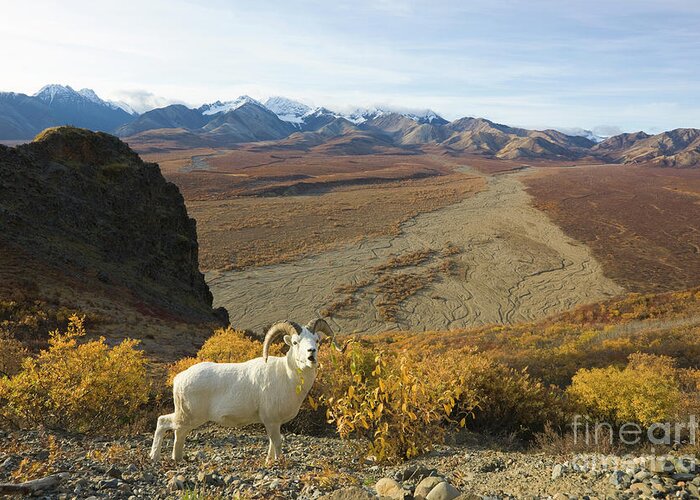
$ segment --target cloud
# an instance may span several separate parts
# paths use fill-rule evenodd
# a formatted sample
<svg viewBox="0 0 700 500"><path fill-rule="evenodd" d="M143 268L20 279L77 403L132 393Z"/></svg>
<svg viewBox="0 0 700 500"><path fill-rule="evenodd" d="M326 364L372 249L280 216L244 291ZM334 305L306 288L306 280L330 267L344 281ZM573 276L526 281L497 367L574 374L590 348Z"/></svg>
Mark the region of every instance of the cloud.
<svg viewBox="0 0 700 500"><path fill-rule="evenodd" d="M173 104L187 104L180 100L163 97L146 90L136 89L138 90L118 90L112 93L114 100L123 102L127 104L133 109L139 113L143 113L152 109L163 107Z"/></svg>

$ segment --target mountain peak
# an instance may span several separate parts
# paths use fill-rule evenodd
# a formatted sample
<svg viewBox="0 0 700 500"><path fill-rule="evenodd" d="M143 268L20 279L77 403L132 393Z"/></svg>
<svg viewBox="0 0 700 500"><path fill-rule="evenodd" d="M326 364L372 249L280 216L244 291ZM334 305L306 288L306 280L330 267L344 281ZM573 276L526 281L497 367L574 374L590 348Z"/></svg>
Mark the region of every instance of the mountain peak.
<svg viewBox="0 0 700 500"><path fill-rule="evenodd" d="M233 111L247 104L252 104L260 107L264 107L260 102L246 95L243 95L234 100L222 102L220 100L210 104L203 104L199 109L203 115L211 115Z"/></svg>
<svg viewBox="0 0 700 500"><path fill-rule="evenodd" d="M48 84L41 88L34 96L44 101L52 102L55 99L60 98L80 96L80 94L66 84L66 86L58 84Z"/></svg>
<svg viewBox="0 0 700 500"><path fill-rule="evenodd" d="M304 104L282 96L274 96L267 99L264 106L277 115L281 120L296 124L301 124L304 122L303 117L313 110L310 107Z"/></svg>

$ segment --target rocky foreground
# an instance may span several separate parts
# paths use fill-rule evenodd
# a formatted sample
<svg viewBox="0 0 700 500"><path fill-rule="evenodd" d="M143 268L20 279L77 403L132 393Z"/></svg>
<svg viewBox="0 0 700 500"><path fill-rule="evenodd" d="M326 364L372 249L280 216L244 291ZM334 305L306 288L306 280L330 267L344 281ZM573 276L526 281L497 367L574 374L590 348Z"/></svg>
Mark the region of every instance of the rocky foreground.
<svg viewBox="0 0 700 500"><path fill-rule="evenodd" d="M188 494L188 498L304 498L361 499L378 497L438 500L461 498L689 498L700 498L700 471L692 462L669 456L653 459L646 457L624 458L599 455L559 457L540 453L500 450L485 445L474 435L468 444L441 447L427 455L397 466L378 465L358 457L351 445L338 439L287 434L284 446L285 460L270 467L264 465L267 441L262 430L230 431L211 426L192 433L186 445L186 461L176 465L166 457L158 466L151 463L146 455L151 443L151 435L109 439L89 438L78 435L58 435L35 431L0 433L0 483L14 483L46 476L56 476L57 484L33 494L45 498L173 498Z"/></svg>

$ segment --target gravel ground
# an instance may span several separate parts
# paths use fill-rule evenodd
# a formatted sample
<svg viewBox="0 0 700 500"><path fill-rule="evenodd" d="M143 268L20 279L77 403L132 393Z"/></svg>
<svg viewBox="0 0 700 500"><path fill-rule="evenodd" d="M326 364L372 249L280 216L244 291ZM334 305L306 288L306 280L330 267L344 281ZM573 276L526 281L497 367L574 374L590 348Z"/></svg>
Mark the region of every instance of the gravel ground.
<svg viewBox="0 0 700 500"><path fill-rule="evenodd" d="M278 498L319 498L332 492L335 499L369 498L379 492L391 498L411 498L424 476L438 476L455 488L448 491L447 484L427 498L452 499L457 491L465 498L667 498L698 498L700 481L693 464L669 456L651 462L647 456L625 459L596 455L582 455L575 457L557 457L540 453L498 450L486 445L486 440L473 435L468 444L440 447L427 455L396 466L380 466L358 457L351 445L338 439L286 434L284 446L285 459L271 467L264 466L267 442L264 432L258 429L230 430L208 425L191 434L187 441L185 462L176 465L165 455L161 464L153 465L147 457L152 435L107 439L73 435L51 434L56 444L50 445L49 435L40 431L0 433L0 482L17 482L17 472L21 467L27 479L60 473L65 479L55 488L36 495L47 498L177 498L191 489L207 497ZM164 444L170 447L172 439L169 435Z"/></svg>

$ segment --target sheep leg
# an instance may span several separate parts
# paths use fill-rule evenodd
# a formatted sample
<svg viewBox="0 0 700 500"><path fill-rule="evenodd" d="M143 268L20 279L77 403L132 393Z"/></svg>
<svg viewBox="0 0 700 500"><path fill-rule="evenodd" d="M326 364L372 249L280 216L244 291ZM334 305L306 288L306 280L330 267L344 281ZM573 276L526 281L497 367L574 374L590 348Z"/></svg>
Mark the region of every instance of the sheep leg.
<svg viewBox="0 0 700 500"><path fill-rule="evenodd" d="M174 441L172 457L174 461L178 462L178 461L182 460L183 456L184 442L191 429L182 427L174 429L175 438Z"/></svg>
<svg viewBox="0 0 700 500"><path fill-rule="evenodd" d="M155 462L160 460L162 444L165 432L173 429L173 421L174 413L170 414L164 415L158 417L157 426L154 435L152 446L150 453L150 458Z"/></svg>
<svg viewBox="0 0 700 500"><path fill-rule="evenodd" d="M282 444L282 439L280 430L281 424L267 424L265 425L269 438L269 448L266 463L269 464L278 459L281 458Z"/></svg>

